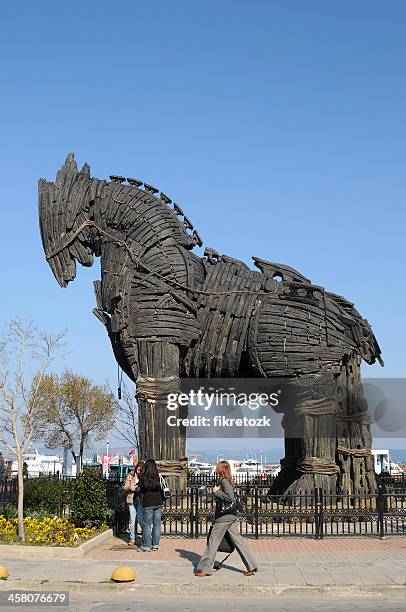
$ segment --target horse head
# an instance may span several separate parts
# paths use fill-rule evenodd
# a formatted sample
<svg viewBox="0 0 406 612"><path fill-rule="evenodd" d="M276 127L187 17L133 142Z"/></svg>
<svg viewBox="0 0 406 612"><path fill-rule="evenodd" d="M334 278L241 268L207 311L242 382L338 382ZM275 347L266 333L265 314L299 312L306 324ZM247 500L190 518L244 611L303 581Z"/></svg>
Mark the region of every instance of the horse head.
<svg viewBox="0 0 406 612"><path fill-rule="evenodd" d="M105 181L90 178L90 168L86 163L79 172L72 152L67 157L65 162L57 174L55 182L51 182L44 179L39 179L39 217L42 240L46 258L60 286L64 287L76 277L76 262L88 267L93 264L93 254L97 254L97 238L93 225L93 211L95 199Z"/></svg>

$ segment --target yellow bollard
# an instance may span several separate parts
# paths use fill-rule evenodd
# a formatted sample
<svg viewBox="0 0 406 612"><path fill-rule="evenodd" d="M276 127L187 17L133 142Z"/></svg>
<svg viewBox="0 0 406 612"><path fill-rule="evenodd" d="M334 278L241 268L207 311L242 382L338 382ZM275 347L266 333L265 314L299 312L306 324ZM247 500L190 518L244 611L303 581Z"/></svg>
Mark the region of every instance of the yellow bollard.
<svg viewBox="0 0 406 612"><path fill-rule="evenodd" d="M128 566L122 565L114 569L114 570L110 579L116 582L128 582L133 581L137 578L134 570Z"/></svg>
<svg viewBox="0 0 406 612"><path fill-rule="evenodd" d="M9 573L6 567L2 565L0 565L0 580L7 580L8 576L9 578Z"/></svg>

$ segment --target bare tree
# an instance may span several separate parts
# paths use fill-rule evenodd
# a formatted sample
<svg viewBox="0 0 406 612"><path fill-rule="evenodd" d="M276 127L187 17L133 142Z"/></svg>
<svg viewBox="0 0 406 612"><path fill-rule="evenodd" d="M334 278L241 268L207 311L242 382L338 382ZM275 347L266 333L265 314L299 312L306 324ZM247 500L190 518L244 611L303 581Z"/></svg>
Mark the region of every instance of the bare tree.
<svg viewBox="0 0 406 612"><path fill-rule="evenodd" d="M114 398L106 387L95 385L87 378L70 372L65 372L60 376L49 374L42 378L40 386L41 421L45 424L41 434L49 448L56 448L64 446L70 450L75 461L78 455L82 463L84 449L89 446L91 442L101 440L113 427L116 407Z"/></svg>
<svg viewBox="0 0 406 612"><path fill-rule="evenodd" d="M25 541L23 516L24 496L24 483L23 472L24 456L31 442L43 426L40 417L40 388L48 370L54 360L62 356L62 350L65 346L65 332L53 334L38 330L31 321L27 322L17 319L10 322L0 340L0 444L6 448L17 460L18 495L18 533L20 540Z"/></svg>
<svg viewBox="0 0 406 612"><path fill-rule="evenodd" d="M122 440L127 442L131 447L137 451L138 457L139 455L138 415L138 406L135 400L134 393L129 390L124 383L121 388L121 399L119 400L115 399L116 409L116 418L113 430L115 432L113 436L117 440ZM111 394L112 392L110 386L109 387Z"/></svg>

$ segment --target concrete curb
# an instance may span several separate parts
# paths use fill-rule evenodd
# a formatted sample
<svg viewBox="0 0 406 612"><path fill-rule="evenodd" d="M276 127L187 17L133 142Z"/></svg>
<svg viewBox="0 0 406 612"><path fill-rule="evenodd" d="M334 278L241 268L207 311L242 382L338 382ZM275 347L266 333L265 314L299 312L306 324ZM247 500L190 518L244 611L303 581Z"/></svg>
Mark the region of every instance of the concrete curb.
<svg viewBox="0 0 406 612"><path fill-rule="evenodd" d="M144 595L183 595L201 597L289 597L310 597L315 596L343 598L349 596L406 597L406 587L398 585L386 585L364 586L360 585L346 586L297 586L291 585L271 587L252 585L229 585L209 584L202 579L196 579L196 583L178 584L174 583L142 584L135 582L127 583L95 582L80 582L12 580L0 581L0 591L20 590L41 591L63 591L87 593L108 593L112 594L137 592Z"/></svg>
<svg viewBox="0 0 406 612"><path fill-rule="evenodd" d="M110 538L113 534L112 529L108 529L75 548L71 547L39 546L4 544L0 545L0 558L5 559L13 558L16 559L42 560L51 559L69 559L82 558L91 550Z"/></svg>

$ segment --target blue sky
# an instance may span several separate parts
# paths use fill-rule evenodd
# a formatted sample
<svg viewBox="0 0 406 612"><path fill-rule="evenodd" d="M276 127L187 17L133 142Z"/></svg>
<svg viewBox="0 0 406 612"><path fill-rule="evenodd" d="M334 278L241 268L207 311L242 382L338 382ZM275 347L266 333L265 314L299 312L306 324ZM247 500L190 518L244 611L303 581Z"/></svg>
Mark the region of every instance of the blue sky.
<svg viewBox="0 0 406 612"><path fill-rule="evenodd" d="M16 2L2 6L1 35L1 217L1 322L17 315L31 318L47 329L69 328L71 353L65 365L102 383L108 377L114 385L116 368L104 329L91 313L94 302L92 281L99 276L98 263L91 269L81 268L74 283L64 290L60 289L43 257L37 222L37 179L53 177L69 151L75 152L78 163L89 162L93 175L103 179L114 173L138 177L157 186L181 203L206 244L249 263L252 255L290 264L317 283L354 301L359 311L370 320L383 350L386 368L367 368L367 376L404 376L405 218L406 6L404 2L291 0L136 2Z"/></svg>

